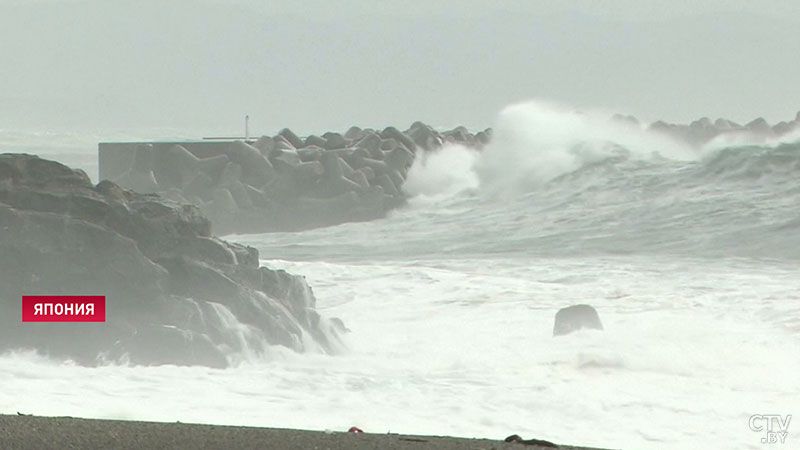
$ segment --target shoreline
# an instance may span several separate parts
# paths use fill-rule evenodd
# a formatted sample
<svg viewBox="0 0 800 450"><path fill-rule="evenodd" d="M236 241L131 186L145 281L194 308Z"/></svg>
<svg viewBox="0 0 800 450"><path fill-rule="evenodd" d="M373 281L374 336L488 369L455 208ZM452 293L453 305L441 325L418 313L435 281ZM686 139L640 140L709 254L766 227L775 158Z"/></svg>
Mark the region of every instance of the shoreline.
<svg viewBox="0 0 800 450"><path fill-rule="evenodd" d="M28 415L0 415L0 447L6 450L87 449L247 449L306 450L317 449L337 450L354 449L430 449L441 450L472 449L476 450L505 449L544 449L553 447L508 442L482 438L466 438L462 437L359 433L319 431L220 425L73 418L75 417L47 417ZM594 448L558 444L557 448L572 450L603 450ZM533 436L522 436L526 439L537 438Z"/></svg>

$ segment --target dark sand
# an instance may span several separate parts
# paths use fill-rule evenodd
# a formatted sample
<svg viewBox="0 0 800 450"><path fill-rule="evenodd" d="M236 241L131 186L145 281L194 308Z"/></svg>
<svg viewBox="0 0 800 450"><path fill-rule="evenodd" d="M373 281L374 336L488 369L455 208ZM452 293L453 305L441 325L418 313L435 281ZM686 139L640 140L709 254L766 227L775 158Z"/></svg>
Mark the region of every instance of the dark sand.
<svg viewBox="0 0 800 450"><path fill-rule="evenodd" d="M389 450L422 449L449 450L489 450L496 449L519 450L548 448L496 440L366 433L360 434L342 432L330 433L315 431L190 424L84 419L65 417L48 417L0 415L0 450L77 449L205 449L348 450L385 449ZM594 450L589 448L559 445L561 449ZM537 436L521 436L527 440Z"/></svg>

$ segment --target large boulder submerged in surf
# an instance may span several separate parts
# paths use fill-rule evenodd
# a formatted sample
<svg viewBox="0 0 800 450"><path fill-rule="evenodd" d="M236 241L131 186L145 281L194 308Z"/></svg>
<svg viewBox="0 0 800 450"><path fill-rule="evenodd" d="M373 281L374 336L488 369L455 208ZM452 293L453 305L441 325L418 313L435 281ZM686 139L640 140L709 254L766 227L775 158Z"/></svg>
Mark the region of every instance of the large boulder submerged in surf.
<svg viewBox="0 0 800 450"><path fill-rule="evenodd" d="M568 334L583 329L603 330L603 326L595 308L589 305L582 304L580 305L574 305L560 309L556 314L554 323L553 336L559 336Z"/></svg>
<svg viewBox="0 0 800 450"><path fill-rule="evenodd" d="M336 326L315 311L315 296L302 277L260 266L257 249L226 242L211 235L211 224L195 206L177 203L155 195L130 192L106 180L93 187L86 173L32 155L4 154L0 156L0 350L33 349L53 357L70 359L87 366L106 361L148 365L167 364L224 367L243 358L265 354L275 344L295 350L334 353L342 347ZM25 295L106 295L106 323L21 323L21 297Z"/></svg>

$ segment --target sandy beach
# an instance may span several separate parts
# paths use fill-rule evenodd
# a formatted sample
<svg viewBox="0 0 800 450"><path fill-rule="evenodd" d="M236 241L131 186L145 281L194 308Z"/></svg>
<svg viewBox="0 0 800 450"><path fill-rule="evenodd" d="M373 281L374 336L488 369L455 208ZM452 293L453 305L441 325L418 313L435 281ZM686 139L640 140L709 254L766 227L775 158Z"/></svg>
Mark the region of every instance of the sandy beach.
<svg viewBox="0 0 800 450"><path fill-rule="evenodd" d="M305 450L384 449L390 450L421 449L451 450L462 449L481 450L525 448L530 449L541 449L550 447L505 442L501 440L480 439L434 436L416 436L396 434L384 434L333 432L173 423L85 419L66 417L49 417L0 415L0 448L5 450L88 449L253 449ZM580 450L599 450L559 444L558 448ZM533 436L522 436L527 440Z"/></svg>

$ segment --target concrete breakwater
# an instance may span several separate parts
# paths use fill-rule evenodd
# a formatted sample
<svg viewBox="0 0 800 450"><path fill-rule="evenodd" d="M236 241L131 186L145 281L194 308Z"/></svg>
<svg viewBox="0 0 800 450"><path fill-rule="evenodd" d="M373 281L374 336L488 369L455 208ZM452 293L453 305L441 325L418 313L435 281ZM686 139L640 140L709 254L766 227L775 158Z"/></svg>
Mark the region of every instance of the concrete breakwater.
<svg viewBox="0 0 800 450"><path fill-rule="evenodd" d="M403 204L405 200L402 188L417 152L434 151L448 142L480 149L490 141L491 129L472 134L462 126L442 133L420 122L415 122L407 131L401 131L394 127L377 130L352 127L343 134L334 132L302 138L286 128L274 136L264 136L256 140L131 143L100 143L99 148L100 179L111 179L123 187L142 193L156 193L173 201L196 204L211 221L216 234L299 230L383 217L389 210Z"/></svg>

